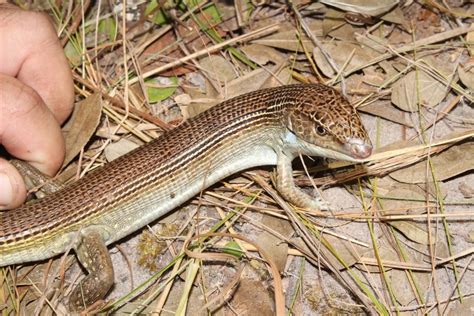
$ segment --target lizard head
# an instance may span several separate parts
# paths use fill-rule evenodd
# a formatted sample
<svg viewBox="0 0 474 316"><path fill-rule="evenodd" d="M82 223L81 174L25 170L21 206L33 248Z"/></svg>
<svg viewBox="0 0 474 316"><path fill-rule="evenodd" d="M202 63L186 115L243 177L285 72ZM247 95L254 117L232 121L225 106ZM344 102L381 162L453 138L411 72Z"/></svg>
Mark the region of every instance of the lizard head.
<svg viewBox="0 0 474 316"><path fill-rule="evenodd" d="M300 147L302 147L305 154L312 155L318 155L331 158L354 161L366 158L372 154L372 144L357 112L353 106L337 91L331 87L315 84L310 85L306 85L300 94L296 96L297 100L293 106L288 107L284 116L286 126L300 141Z"/></svg>

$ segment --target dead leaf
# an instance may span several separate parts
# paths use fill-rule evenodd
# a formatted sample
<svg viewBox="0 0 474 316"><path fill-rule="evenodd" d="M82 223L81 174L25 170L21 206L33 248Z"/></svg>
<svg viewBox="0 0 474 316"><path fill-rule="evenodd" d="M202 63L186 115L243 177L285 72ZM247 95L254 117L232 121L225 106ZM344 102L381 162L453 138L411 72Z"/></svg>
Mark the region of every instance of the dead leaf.
<svg viewBox="0 0 474 316"><path fill-rule="evenodd" d="M277 64L279 64L285 60L286 58L282 53L271 47L263 45L257 44L252 44L242 47L241 49L247 56L251 60L256 63L260 65L264 65L270 62Z"/></svg>
<svg viewBox="0 0 474 316"><path fill-rule="evenodd" d="M426 224L424 228L414 222L406 221L391 221L388 223L399 231L406 237L410 240L415 242L419 244L428 245L429 243L429 239L428 234L426 230Z"/></svg>
<svg viewBox="0 0 474 316"><path fill-rule="evenodd" d="M410 26L409 21L407 21L401 8L397 6L392 10L385 14L380 17L381 20L396 24L402 25L405 29L406 30L410 30Z"/></svg>
<svg viewBox="0 0 474 316"><path fill-rule="evenodd" d="M383 14L387 12L396 5L400 1L396 0L321 0L320 2L330 6L332 6L342 10L364 14L372 16L377 16Z"/></svg>
<svg viewBox="0 0 474 316"><path fill-rule="evenodd" d="M384 45L389 45L388 39L379 37L372 34L360 34L356 33L354 35L357 42L364 46L369 48L379 53L380 54L386 53L387 51L387 46ZM392 63L385 61L380 62L390 66L393 69Z"/></svg>
<svg viewBox="0 0 474 316"><path fill-rule="evenodd" d="M310 39L302 33L300 33L301 39L301 42L300 42L298 38L297 33L291 25L287 24L280 27L280 31L274 34L265 37L260 39L253 40L252 43L257 44L278 48L291 51L304 51L301 44L302 42L307 51L313 51L314 46ZM318 20L314 21L314 20L308 23L310 29L315 36L322 36L322 22Z"/></svg>
<svg viewBox="0 0 474 316"><path fill-rule="evenodd" d="M352 42L358 34L356 32L362 33L364 29L363 27L354 25L347 23L346 18L346 13L334 9L328 8L324 16L322 27L324 36L328 35L339 40Z"/></svg>
<svg viewBox="0 0 474 316"><path fill-rule="evenodd" d="M199 60L199 63L202 69L207 72L209 78L217 80L223 83L229 82L237 77L237 75L231 62L219 55L210 55Z"/></svg>
<svg viewBox="0 0 474 316"><path fill-rule="evenodd" d="M281 68L281 65L276 65L270 71L261 68L254 70L249 73L234 80L227 85L227 93L229 98L235 96L256 90L262 88L274 86L278 86L282 84L288 84L294 82L292 78L290 73L287 68ZM274 76L279 79L274 81L273 85L269 84L270 83L264 84L270 79L274 79Z"/></svg>
<svg viewBox="0 0 474 316"><path fill-rule="evenodd" d="M287 259L288 253L288 244L269 232L263 231L257 238L256 243L264 250L268 253L272 253L272 258L277 266L279 271L282 272L284 271ZM292 232L294 231L291 225L288 221L268 215L264 215L261 222L263 225L273 230L286 237L289 237Z"/></svg>
<svg viewBox="0 0 474 316"><path fill-rule="evenodd" d="M144 51L139 58L139 60L143 72L146 72L164 64L170 59L178 59L184 56L183 52L178 47L173 45L176 41L176 36L173 31L169 31L148 46ZM162 76L177 76L185 74L195 70L194 66L188 64L184 64L168 71L159 73ZM160 59L163 55L164 53L166 57L162 62ZM170 50L169 47L173 47Z"/></svg>
<svg viewBox="0 0 474 316"><path fill-rule="evenodd" d="M323 45L323 48L334 61L337 65L339 70L350 59L349 63L345 68L350 69L368 64L375 56L374 51L362 48L362 47L356 44L338 41L334 41ZM313 51L313 55L318 66L326 77L333 77L336 73L326 59L319 48L315 48Z"/></svg>
<svg viewBox="0 0 474 316"><path fill-rule="evenodd" d="M398 72L396 71L391 62L386 61L382 61L377 64L382 68L386 75L386 78L391 78L396 76Z"/></svg>
<svg viewBox="0 0 474 316"><path fill-rule="evenodd" d="M471 90L471 92L474 91L474 67L472 67L468 70L463 69L465 68L459 67L458 70L459 77L461 81L467 88Z"/></svg>
<svg viewBox="0 0 474 316"><path fill-rule="evenodd" d="M474 168L474 142L466 142L459 145L453 146L437 155L433 156L431 159L436 177L438 181L443 181L465 172ZM427 173L427 161L425 160L409 167L392 172L390 176L397 181L407 183L422 183L432 180L428 172L428 177L426 177Z"/></svg>
<svg viewBox="0 0 474 316"><path fill-rule="evenodd" d="M329 32L328 36L338 40L343 41L351 42L355 41L356 37L357 34L363 32L364 28L360 26L356 26L351 24L345 23L345 24Z"/></svg>
<svg viewBox="0 0 474 316"><path fill-rule="evenodd" d="M434 242L434 253L436 253L436 256L442 260L445 258L450 257L451 255L446 242L446 238L436 231L436 228L431 228L433 229L431 234ZM414 243L410 246L412 246L414 250L409 251L409 256L415 258L415 262L426 262L426 258L424 254L429 252L429 244Z"/></svg>
<svg viewBox="0 0 474 316"><path fill-rule="evenodd" d="M472 297L468 297L463 299L462 303L461 303L457 301L452 303L449 310L447 314L449 316L451 316L472 315L474 310L474 298Z"/></svg>
<svg viewBox="0 0 474 316"><path fill-rule="evenodd" d="M233 312L237 315L254 315L271 316L275 314L273 310L273 300L267 289L263 286L261 281L256 281L249 279L242 279L239 283L239 285L230 302L231 306L233 306Z"/></svg>
<svg viewBox="0 0 474 316"><path fill-rule="evenodd" d="M379 195L384 200L383 205L385 209L393 211L393 210L399 208L395 205L390 206L389 208L385 202L392 198L406 202L410 199L420 200L425 201L427 194L431 196L435 195L437 190L436 186L431 182L429 182L420 186L419 184L403 183L396 181L388 175L379 179L377 189ZM442 196L446 194L442 186L440 189ZM404 203L399 205L403 210ZM411 206L416 208L416 204Z"/></svg>
<svg viewBox="0 0 474 316"><path fill-rule="evenodd" d="M474 31L473 31L466 33L466 42L470 42L470 43L474 42ZM469 53L471 57L474 57L474 47L470 46L469 47ZM470 27L474 26L474 23L471 23Z"/></svg>
<svg viewBox="0 0 474 316"><path fill-rule="evenodd" d="M104 152L106 158L109 162L141 146L132 141L125 138L123 138L118 141L113 143L112 143L105 147Z"/></svg>
<svg viewBox="0 0 474 316"><path fill-rule="evenodd" d="M345 17L345 13L334 9L328 8L324 16L323 22L322 25L323 35L326 36L331 32L343 26L343 25L347 25L347 23L344 18Z"/></svg>
<svg viewBox="0 0 474 316"><path fill-rule="evenodd" d="M351 242L328 234L324 234L324 237L326 240L336 252L338 257L349 267L357 263L362 253L366 251L367 248ZM345 266L325 247L321 245L321 250L324 254L324 257L328 259L330 265L336 269L341 270L345 269Z"/></svg>
<svg viewBox="0 0 474 316"><path fill-rule="evenodd" d="M96 93L87 97L87 98L76 104L73 114L63 129L63 133L65 140L66 150L66 154L63 166L66 166L81 150L87 143L93 135L100 121L102 106L102 99L100 94Z"/></svg>
<svg viewBox="0 0 474 316"><path fill-rule="evenodd" d="M417 72L412 71L394 83L392 90L391 102L404 111L414 112L418 110L418 102L428 107L433 107L440 103L445 97L447 93L448 87L442 83L422 71Z"/></svg>
<svg viewBox="0 0 474 316"><path fill-rule="evenodd" d="M174 98L174 99L180 108L184 120L191 118L208 109L222 101L222 100L213 89L207 89L206 94L203 94L199 88L183 86L183 90L187 93L184 95L180 95ZM208 82L205 86L211 86Z"/></svg>
<svg viewBox="0 0 474 316"><path fill-rule="evenodd" d="M383 245L382 244L379 248L378 246L378 251L379 257L383 260L388 261L392 261L396 262L400 260L397 254L393 249ZM379 273L382 271L379 267L374 265L370 265L356 264L357 268L363 271L369 272L372 273ZM375 258L375 254L373 249L371 249L362 254L362 257L367 258L371 258L371 259Z"/></svg>
<svg viewBox="0 0 474 316"><path fill-rule="evenodd" d="M145 72L154 69L167 63L185 56L184 52L176 45L177 41L175 32L171 30L157 39L147 47L141 55L139 59L142 71ZM210 45L211 41L209 37L200 35L201 26L196 23L196 19L198 19L206 24L208 23L215 23L213 17L204 10L195 13L195 19L188 19L184 22L176 24L177 31L183 38L180 39L183 43L197 51ZM177 76L188 73L195 70L195 67L190 64L185 64L166 71L160 72L160 76ZM213 24L212 30L217 32L220 37L225 38L227 31L221 24Z"/></svg>
<svg viewBox="0 0 474 316"><path fill-rule="evenodd" d="M405 306L412 302L416 299L413 292L409 282L407 278L407 275L405 271L396 269L393 269L389 271L388 270L387 275L390 281L390 284L393 290L393 292L398 302L403 306ZM418 282L417 285L418 287Z"/></svg>
<svg viewBox="0 0 474 316"><path fill-rule="evenodd" d="M402 186L394 189L390 191L387 195L387 199L384 199L384 195L379 197L382 199L383 209L382 214L386 215L407 214L420 214L425 213L425 196L420 193L422 192L416 192L407 187L403 186L405 184L398 184Z"/></svg>
<svg viewBox="0 0 474 316"><path fill-rule="evenodd" d="M402 112L390 105L382 102L376 102L368 104L362 107L357 108L362 112L367 113L383 118L390 121L410 127L413 126L411 122L407 121L405 117L405 113Z"/></svg>

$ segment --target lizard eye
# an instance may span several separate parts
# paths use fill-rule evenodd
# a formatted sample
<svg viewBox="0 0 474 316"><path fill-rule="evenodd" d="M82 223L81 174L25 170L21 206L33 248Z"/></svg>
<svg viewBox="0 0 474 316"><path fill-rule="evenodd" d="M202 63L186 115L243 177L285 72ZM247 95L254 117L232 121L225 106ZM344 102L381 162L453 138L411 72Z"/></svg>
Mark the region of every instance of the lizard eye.
<svg viewBox="0 0 474 316"><path fill-rule="evenodd" d="M316 126L316 131L318 135L323 136L325 136L327 133L326 129L323 127L319 125Z"/></svg>

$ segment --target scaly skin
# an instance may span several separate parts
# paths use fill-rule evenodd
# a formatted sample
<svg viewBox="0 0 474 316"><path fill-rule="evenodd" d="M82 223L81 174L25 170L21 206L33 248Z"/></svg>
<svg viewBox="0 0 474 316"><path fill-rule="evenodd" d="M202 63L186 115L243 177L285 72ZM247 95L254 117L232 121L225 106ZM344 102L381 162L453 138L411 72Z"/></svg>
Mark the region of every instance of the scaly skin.
<svg viewBox="0 0 474 316"><path fill-rule="evenodd" d="M358 161L369 156L372 148L371 143L356 111L335 89L318 84L305 85L293 85L256 91L225 101L189 120L151 142L90 173L76 182L33 203L0 214L0 266L30 262L50 258L73 247L89 274L71 296L70 305L71 310L78 310L104 296L113 282L113 270L105 246L130 234L183 204L204 189L226 177L252 167L267 165L277 165L278 176L277 188L286 199L298 206L320 208L321 204L304 193L293 184L291 162L294 157L301 154L353 161Z"/></svg>

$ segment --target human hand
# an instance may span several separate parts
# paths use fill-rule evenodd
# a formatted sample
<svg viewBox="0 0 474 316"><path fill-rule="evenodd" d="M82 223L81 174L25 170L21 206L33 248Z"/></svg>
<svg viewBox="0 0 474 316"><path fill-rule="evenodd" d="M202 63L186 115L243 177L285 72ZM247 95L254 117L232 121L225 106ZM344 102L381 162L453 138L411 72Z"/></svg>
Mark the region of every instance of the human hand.
<svg viewBox="0 0 474 316"><path fill-rule="evenodd" d="M36 12L25 11L0 1L0 144L10 155L28 162L45 174L52 175L61 167L65 152L64 143L60 127L72 110L74 98L74 90L71 72L54 28L47 16ZM22 204L26 196L25 185L18 171L4 159L0 158L0 209L11 209Z"/></svg>

